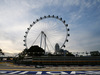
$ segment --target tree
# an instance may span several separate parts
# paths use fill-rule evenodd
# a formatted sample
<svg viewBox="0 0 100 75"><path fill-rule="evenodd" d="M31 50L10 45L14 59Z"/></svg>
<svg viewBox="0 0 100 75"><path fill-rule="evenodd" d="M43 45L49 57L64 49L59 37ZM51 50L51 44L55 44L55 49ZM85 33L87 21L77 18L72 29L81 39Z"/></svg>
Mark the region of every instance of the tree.
<svg viewBox="0 0 100 75"><path fill-rule="evenodd" d="M71 52L67 52L66 55L67 56L76 56L71 53Z"/></svg>
<svg viewBox="0 0 100 75"><path fill-rule="evenodd" d="M49 56L53 56L53 54L49 52L48 55Z"/></svg>
<svg viewBox="0 0 100 75"><path fill-rule="evenodd" d="M100 56L100 52L98 51L92 51L90 52L91 56Z"/></svg>
<svg viewBox="0 0 100 75"><path fill-rule="evenodd" d="M27 51L28 55L31 56L41 56L45 54L45 50L40 47L37 45L33 46L31 46Z"/></svg>
<svg viewBox="0 0 100 75"><path fill-rule="evenodd" d="M2 49L0 49L0 55L4 55L4 52L3 54Z"/></svg>

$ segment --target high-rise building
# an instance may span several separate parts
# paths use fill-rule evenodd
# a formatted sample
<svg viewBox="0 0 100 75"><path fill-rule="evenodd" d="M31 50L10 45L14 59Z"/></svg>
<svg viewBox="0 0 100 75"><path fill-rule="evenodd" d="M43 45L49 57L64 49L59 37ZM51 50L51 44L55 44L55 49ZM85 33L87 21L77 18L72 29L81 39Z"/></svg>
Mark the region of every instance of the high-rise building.
<svg viewBox="0 0 100 75"><path fill-rule="evenodd" d="M56 55L58 51L59 53L60 48L58 43L56 43L55 46L55 53Z"/></svg>

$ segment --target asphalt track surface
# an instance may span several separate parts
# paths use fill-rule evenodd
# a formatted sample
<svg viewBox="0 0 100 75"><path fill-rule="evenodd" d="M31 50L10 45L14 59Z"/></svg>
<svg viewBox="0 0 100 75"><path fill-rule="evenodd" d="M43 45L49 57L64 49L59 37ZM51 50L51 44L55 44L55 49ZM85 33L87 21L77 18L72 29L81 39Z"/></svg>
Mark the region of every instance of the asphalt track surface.
<svg viewBox="0 0 100 75"><path fill-rule="evenodd" d="M28 74L32 75L30 74L34 75L39 74L45 74L45 75L49 74L53 74L53 73L57 75L62 74L60 75L65 74L65 75L68 74L66 75L71 74L76 74L85 75L89 74L90 75L90 74L95 75L96 74L100 75L100 65L96 66L56 66L58 67L51 66L47 66L44 68L36 68L33 66L15 65L11 63L0 63L0 75L3 75L14 74L12 75L16 74L20 74L18 75L22 74L27 75Z"/></svg>

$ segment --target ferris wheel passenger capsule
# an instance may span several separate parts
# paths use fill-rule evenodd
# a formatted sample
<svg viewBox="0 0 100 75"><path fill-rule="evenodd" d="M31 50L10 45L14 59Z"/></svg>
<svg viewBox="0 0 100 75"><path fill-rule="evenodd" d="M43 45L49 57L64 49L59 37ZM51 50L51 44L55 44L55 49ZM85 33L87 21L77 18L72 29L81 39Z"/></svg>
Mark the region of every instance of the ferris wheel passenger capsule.
<svg viewBox="0 0 100 75"><path fill-rule="evenodd" d="M67 34L67 36L70 36L70 34Z"/></svg>
<svg viewBox="0 0 100 75"><path fill-rule="evenodd" d="M30 30L30 28L27 28L27 30Z"/></svg>
<svg viewBox="0 0 100 75"><path fill-rule="evenodd" d="M27 34L29 32L24 32Z"/></svg>
<svg viewBox="0 0 100 75"><path fill-rule="evenodd" d="M59 19L62 21L62 18Z"/></svg>
<svg viewBox="0 0 100 75"><path fill-rule="evenodd" d="M42 19L42 17L39 18Z"/></svg>
<svg viewBox="0 0 100 75"><path fill-rule="evenodd" d="M46 18L46 16L43 17Z"/></svg>
<svg viewBox="0 0 100 75"><path fill-rule="evenodd" d="M66 47L64 44L63 47Z"/></svg>
<svg viewBox="0 0 100 75"><path fill-rule="evenodd" d="M50 15L47 16L50 17Z"/></svg>
<svg viewBox="0 0 100 75"><path fill-rule="evenodd" d="M23 45L26 46L26 44Z"/></svg>
<svg viewBox="0 0 100 75"><path fill-rule="evenodd" d="M26 40L22 40L25 42L26 42Z"/></svg>
<svg viewBox="0 0 100 75"><path fill-rule="evenodd" d="M34 25L30 24L30 28L31 27Z"/></svg>
<svg viewBox="0 0 100 75"><path fill-rule="evenodd" d="M60 17L56 16L57 19Z"/></svg>
<svg viewBox="0 0 100 75"><path fill-rule="evenodd" d="M56 17L54 15L51 17Z"/></svg>
<svg viewBox="0 0 100 75"><path fill-rule="evenodd" d="M68 31L70 31L69 27L67 30Z"/></svg>
<svg viewBox="0 0 100 75"><path fill-rule="evenodd" d="M32 23L35 24L35 22Z"/></svg>
<svg viewBox="0 0 100 75"><path fill-rule="evenodd" d="M36 21L39 21L37 18Z"/></svg>
<svg viewBox="0 0 100 75"><path fill-rule="evenodd" d="M66 42L68 42L68 39L66 39Z"/></svg>
<svg viewBox="0 0 100 75"><path fill-rule="evenodd" d="M25 38L27 37L25 36L24 36Z"/></svg>
<svg viewBox="0 0 100 75"><path fill-rule="evenodd" d="M68 24L64 25L67 27L68 27Z"/></svg>
<svg viewBox="0 0 100 75"><path fill-rule="evenodd" d="M65 23L65 20L62 22Z"/></svg>

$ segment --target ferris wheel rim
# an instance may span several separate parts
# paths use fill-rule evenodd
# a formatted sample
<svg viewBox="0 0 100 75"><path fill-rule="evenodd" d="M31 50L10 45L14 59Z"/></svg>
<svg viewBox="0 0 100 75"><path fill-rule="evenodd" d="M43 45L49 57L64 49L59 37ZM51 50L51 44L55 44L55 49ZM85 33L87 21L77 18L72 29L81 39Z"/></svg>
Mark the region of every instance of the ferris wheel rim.
<svg viewBox="0 0 100 75"><path fill-rule="evenodd" d="M51 15L47 15L49 16L40 17L39 19L35 19L37 20L32 22L34 23L30 24L30 25L27 29L26 33L25 31L24 41L23 39L24 43L25 49L28 49L27 42L27 37L29 32L34 25L41 20L48 18L52 18L56 19L60 21L65 25L66 29L66 37L64 42L61 47L61 48L64 47L66 42L68 42L68 41L67 37L71 35L67 32L71 29L67 28L68 27L68 23L67 25L65 20L62 20L62 18L57 16Z"/></svg>

